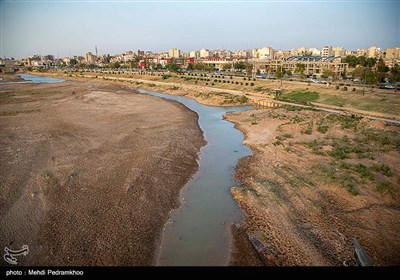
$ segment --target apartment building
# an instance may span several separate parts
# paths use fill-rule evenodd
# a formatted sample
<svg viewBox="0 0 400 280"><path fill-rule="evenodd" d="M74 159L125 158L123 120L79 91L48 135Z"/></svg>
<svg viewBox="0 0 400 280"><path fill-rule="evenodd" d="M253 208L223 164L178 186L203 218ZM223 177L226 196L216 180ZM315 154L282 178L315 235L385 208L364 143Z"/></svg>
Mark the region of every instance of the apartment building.
<svg viewBox="0 0 400 280"><path fill-rule="evenodd" d="M179 58L181 55L181 51L178 49L172 48L174 49L170 49L168 53L168 56L171 58Z"/></svg>
<svg viewBox="0 0 400 280"><path fill-rule="evenodd" d="M322 57L326 57L333 56L334 55L332 46L324 46L321 51L321 55Z"/></svg>

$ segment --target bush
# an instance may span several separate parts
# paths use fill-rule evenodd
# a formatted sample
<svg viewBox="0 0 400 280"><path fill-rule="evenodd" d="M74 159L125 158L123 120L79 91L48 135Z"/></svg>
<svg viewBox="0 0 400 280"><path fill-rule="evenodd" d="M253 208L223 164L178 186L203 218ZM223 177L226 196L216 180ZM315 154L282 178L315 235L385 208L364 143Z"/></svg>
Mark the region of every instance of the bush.
<svg viewBox="0 0 400 280"><path fill-rule="evenodd" d="M347 91L348 89L346 85L345 87L343 87L342 91L343 89L343 91Z"/></svg>
<svg viewBox="0 0 400 280"><path fill-rule="evenodd" d="M278 146L278 145L282 145L282 142L279 140L278 140L274 142L273 145Z"/></svg>
<svg viewBox="0 0 400 280"><path fill-rule="evenodd" d="M352 88L352 91L355 92L356 90L356 88Z"/></svg>
<svg viewBox="0 0 400 280"><path fill-rule="evenodd" d="M336 85L336 90L340 89L339 88L339 85Z"/></svg>
<svg viewBox="0 0 400 280"><path fill-rule="evenodd" d="M251 84L250 82L250 86L254 86L254 85L253 81Z"/></svg>
<svg viewBox="0 0 400 280"><path fill-rule="evenodd" d="M248 86L248 83L246 81L245 86Z"/></svg>

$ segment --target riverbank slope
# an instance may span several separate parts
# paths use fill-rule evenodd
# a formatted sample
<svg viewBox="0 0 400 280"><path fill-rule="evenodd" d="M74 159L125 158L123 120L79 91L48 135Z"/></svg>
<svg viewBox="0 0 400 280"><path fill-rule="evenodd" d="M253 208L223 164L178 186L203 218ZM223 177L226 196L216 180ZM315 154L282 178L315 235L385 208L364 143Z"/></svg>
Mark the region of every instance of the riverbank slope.
<svg viewBox="0 0 400 280"><path fill-rule="evenodd" d="M343 265L343 261L352 259L354 250L352 240L355 236L370 256L375 265L398 265L400 261L400 240L397 235L400 224L400 202L399 198L400 186L400 127L379 121L371 121L364 118L354 118L298 108L289 107L229 113L227 119L235 123L237 127L245 133L245 144L251 147L254 152L254 156L242 159L236 170L236 177L244 183L242 187L232 189L232 195L244 211L245 221L243 227L234 229L235 243L231 265Z"/></svg>

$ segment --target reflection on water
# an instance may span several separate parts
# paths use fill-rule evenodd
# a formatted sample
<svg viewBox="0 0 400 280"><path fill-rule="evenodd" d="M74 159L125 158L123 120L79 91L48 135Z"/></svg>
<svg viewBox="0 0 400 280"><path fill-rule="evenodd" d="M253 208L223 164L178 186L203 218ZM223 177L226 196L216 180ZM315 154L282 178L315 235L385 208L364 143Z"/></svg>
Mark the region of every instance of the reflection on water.
<svg viewBox="0 0 400 280"><path fill-rule="evenodd" d="M36 83L54 83L63 82L66 80L60 79L47 77L39 76L32 75L23 73L24 74L17 74L17 76L19 76L28 82L23 82L23 83L27 83L31 82ZM20 83L22 82L8 82L11 83Z"/></svg>
<svg viewBox="0 0 400 280"><path fill-rule="evenodd" d="M229 260L231 243L230 224L241 220L241 213L237 203L231 198L230 189L235 183L233 173L239 159L252 154L250 149L242 144L243 134L234 128L232 123L222 119L223 113L231 111L240 111L249 109L251 107L215 107L203 105L194 100L188 98L142 90L138 90L139 92L180 102L199 115L199 124L204 133L207 145L201 148L199 162L199 170L181 191L181 207L172 211L170 216L170 220L165 226L157 265L227 265Z"/></svg>

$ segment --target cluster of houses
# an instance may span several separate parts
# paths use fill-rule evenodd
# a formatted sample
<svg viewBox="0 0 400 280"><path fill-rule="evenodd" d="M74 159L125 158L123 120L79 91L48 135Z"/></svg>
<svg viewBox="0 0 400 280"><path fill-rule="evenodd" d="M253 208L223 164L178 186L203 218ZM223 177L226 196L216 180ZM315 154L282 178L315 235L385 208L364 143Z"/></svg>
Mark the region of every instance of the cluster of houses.
<svg viewBox="0 0 400 280"><path fill-rule="evenodd" d="M0 59L0 68L31 67L75 67L79 65L85 65L93 67L126 67L144 69L155 69L164 68L171 64L175 64L178 68L187 69L198 63L205 65L210 69L225 70L234 69L235 63L242 61L253 65L254 72L265 73L275 72L280 70L291 71L295 71L299 64L304 64L303 70L306 75L321 75L327 68L337 75L339 75L347 71L348 65L341 60L345 57L351 55L358 57L360 56L371 57L378 59L383 59L386 65L390 67L400 64L400 47L383 49L373 46L367 49L360 49L348 51L342 47L323 46L322 49L301 47L286 51L282 50L276 50L271 47L266 47L249 50L244 50L232 51L223 49L215 50L204 49L184 52L178 49L171 49L165 52L155 53L148 51L139 50L135 52L131 51L116 55L105 54L97 55L97 45L95 53L89 52L84 56L77 56L61 58L56 58L52 55L35 55L19 60L8 58Z"/></svg>

